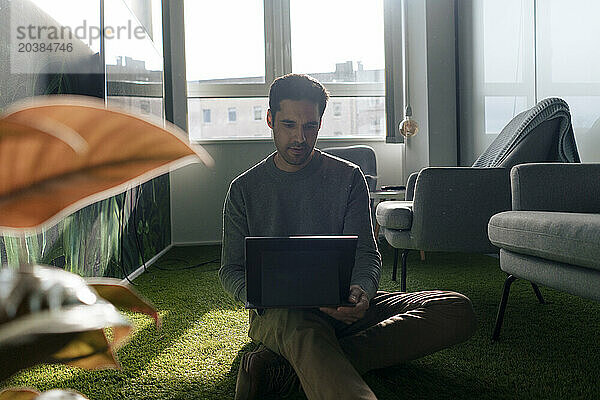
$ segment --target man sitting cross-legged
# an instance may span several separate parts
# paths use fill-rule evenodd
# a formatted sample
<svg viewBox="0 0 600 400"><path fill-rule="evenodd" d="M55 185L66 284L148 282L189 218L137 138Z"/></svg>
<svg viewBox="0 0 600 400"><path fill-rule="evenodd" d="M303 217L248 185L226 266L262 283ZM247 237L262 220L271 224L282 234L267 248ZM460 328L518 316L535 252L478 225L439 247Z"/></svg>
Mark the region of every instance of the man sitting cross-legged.
<svg viewBox="0 0 600 400"><path fill-rule="evenodd" d="M320 83L307 75L289 74L275 80L270 88L267 124L272 130L276 151L233 181L225 201L223 216L224 225L221 269L219 275L224 288L236 299L246 302L244 247L245 236L358 235L355 264L352 274L349 301L357 305L350 307L307 309L266 309L261 314L251 310L249 336L260 344L257 350L242 355L236 388L236 399L254 399L270 393L280 394L290 388L298 378L308 399L376 399L375 395L361 377L366 371L390 366L423 356L466 340L475 332L476 324L470 300L459 293L444 291L431 291L408 293L377 291L380 276L381 258L373 235L368 191L364 176L357 166L319 151L315 146L329 94Z"/></svg>

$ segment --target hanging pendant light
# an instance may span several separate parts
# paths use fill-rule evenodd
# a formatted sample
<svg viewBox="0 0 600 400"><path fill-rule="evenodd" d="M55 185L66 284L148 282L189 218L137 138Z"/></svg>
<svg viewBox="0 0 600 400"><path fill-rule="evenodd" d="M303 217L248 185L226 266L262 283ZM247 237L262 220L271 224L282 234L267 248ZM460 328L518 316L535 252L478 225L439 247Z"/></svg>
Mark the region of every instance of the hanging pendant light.
<svg viewBox="0 0 600 400"><path fill-rule="evenodd" d="M406 0L402 0L402 25L403 47L403 86L405 110L404 111L404 118L399 125L399 133L406 138L416 135L418 131L418 124L412 117L412 109L410 105L409 76L408 44L408 38Z"/></svg>
<svg viewBox="0 0 600 400"><path fill-rule="evenodd" d="M419 129L418 124L412 117L412 110L409 104L405 110L404 119L400 122L399 126L399 130L400 134L406 138L411 137L417 134Z"/></svg>

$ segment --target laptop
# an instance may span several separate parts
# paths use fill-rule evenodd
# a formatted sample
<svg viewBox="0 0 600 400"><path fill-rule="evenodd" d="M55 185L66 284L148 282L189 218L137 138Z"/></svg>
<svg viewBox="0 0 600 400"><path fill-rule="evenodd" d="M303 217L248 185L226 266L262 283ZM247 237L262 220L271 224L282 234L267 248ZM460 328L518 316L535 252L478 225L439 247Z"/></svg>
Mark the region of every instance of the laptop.
<svg viewBox="0 0 600 400"><path fill-rule="evenodd" d="M247 308L306 308L330 306L354 306L348 300L350 283L358 237L354 235L345 236L304 236L282 237L246 237L245 241Z"/></svg>

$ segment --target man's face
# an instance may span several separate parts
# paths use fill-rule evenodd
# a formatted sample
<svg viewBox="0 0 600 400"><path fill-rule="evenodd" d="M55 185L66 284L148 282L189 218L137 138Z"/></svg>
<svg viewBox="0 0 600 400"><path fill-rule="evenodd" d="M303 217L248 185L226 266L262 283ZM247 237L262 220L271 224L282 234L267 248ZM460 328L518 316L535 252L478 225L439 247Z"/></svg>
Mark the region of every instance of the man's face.
<svg viewBox="0 0 600 400"><path fill-rule="evenodd" d="M295 100L285 99L280 102L280 110L276 112L274 121L270 109L267 114L267 124L272 129L274 142L277 150L275 157L275 164L280 169L289 172L295 172L303 168L311 160L321 122L319 114L318 105L309 101L303 100Z"/></svg>

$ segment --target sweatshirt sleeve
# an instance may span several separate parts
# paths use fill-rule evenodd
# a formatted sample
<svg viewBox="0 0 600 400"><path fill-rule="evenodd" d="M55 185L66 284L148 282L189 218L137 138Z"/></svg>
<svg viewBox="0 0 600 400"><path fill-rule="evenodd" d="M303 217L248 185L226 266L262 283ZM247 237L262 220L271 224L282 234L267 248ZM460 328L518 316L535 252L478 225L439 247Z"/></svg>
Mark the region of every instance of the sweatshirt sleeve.
<svg viewBox="0 0 600 400"><path fill-rule="evenodd" d="M344 221L344 234L349 234L358 235L358 241L356 250L355 263L351 280L351 285L359 285L367 292L369 299L373 298L377 290L379 283L381 271L381 257L376 245L372 227L370 203L367 185L364 176L358 167L354 172L353 180Z"/></svg>
<svg viewBox="0 0 600 400"><path fill-rule="evenodd" d="M223 228L222 245L221 266L219 272L219 278L225 290L234 298L244 303L246 302L245 267L245 256L244 252L245 238L249 232L246 215L246 210L242 193L239 187L239 183L235 180L231 184L225 200L223 214Z"/></svg>

